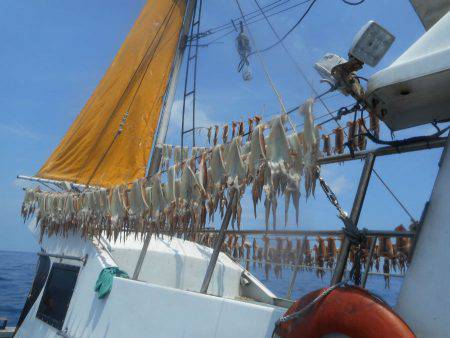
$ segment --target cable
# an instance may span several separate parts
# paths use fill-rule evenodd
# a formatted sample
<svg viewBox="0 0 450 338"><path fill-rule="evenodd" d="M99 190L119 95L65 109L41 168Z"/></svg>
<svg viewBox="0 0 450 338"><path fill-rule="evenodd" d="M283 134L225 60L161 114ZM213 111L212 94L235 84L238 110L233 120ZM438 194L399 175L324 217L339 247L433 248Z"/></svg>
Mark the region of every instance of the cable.
<svg viewBox="0 0 450 338"><path fill-rule="evenodd" d="M235 32L235 31L234 27L230 25L230 27L226 27L224 28L211 33L212 34L205 35L206 38L206 36L210 36L219 32L225 30L229 29L229 31L219 37L214 39L206 44L209 44L219 40L226 36L227 36ZM280 10L278 12L272 13L267 15L267 17L271 17L292 9L309 2L313 0L305 0L298 3ZM264 20L264 18L258 18L258 16L254 16L246 23L248 24L244 24L244 27L246 27ZM256 19L252 21L249 21L253 19ZM264 11L267 12L269 11Z"/></svg>
<svg viewBox="0 0 450 338"><path fill-rule="evenodd" d="M354 2L352 2L348 0L342 0L345 4L355 6L359 5L365 2L365 0L361 0Z"/></svg>
<svg viewBox="0 0 450 338"><path fill-rule="evenodd" d="M281 39L278 33L274 27L271 23L269 19L261 9L258 1L254 0L257 6L264 16L264 17L275 36L278 40L286 53L300 74L311 89L316 97L319 97L319 101L327 111L330 116L335 119L332 113L321 97L315 89L313 85L308 79L306 75L298 63L292 55L289 50ZM339 127L342 127L339 122L335 120Z"/></svg>
<svg viewBox="0 0 450 338"><path fill-rule="evenodd" d="M311 3L297 22L280 38L279 37L278 41L271 45L261 50L256 51L260 53L261 53L271 49L281 43L288 35L294 31L296 27L300 24L309 12L313 6L317 1L318 0L313 0ZM256 52L249 54L251 55L255 53Z"/></svg>
<svg viewBox="0 0 450 338"><path fill-rule="evenodd" d="M208 36L230 28L234 31L235 27L234 22L241 20L241 17L237 17L230 20L231 22L214 27L207 30L199 34L202 36ZM274 10L279 7L285 5L293 0L278 0L261 7L267 13ZM262 17L258 10L255 10L249 13L243 15L249 21ZM293 5L280 10L282 12L291 9L300 5L307 2L312 1L312 0L304 0L299 3ZM282 3L278 2L282 1ZM255 15L253 14L258 13ZM278 13L273 13L276 14Z"/></svg>
<svg viewBox="0 0 450 338"><path fill-rule="evenodd" d="M417 223L417 222L412 215L405 206L394 193L384 181L377 172L373 169L374 174L375 174L380 181L385 187L392 196L398 203L408 216L409 216L412 223Z"/></svg>

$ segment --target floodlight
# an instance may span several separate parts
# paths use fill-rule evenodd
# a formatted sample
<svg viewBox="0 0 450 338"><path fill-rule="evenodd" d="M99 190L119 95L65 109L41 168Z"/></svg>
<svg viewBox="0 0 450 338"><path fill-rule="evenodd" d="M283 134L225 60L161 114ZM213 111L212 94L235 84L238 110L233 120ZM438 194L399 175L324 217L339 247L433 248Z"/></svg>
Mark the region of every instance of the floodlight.
<svg viewBox="0 0 450 338"><path fill-rule="evenodd" d="M331 72L334 67L340 64L346 63L348 61L343 58L335 54L330 53L326 53L323 57L316 62L314 66L315 70L319 73L321 77L329 81L334 84L336 83L336 79L332 76Z"/></svg>
<svg viewBox="0 0 450 338"><path fill-rule="evenodd" d="M355 36L352 46L349 51L349 55L359 60L360 61L373 67L377 65L378 63L388 50L396 38L383 27L374 21L370 21L364 25Z"/></svg>

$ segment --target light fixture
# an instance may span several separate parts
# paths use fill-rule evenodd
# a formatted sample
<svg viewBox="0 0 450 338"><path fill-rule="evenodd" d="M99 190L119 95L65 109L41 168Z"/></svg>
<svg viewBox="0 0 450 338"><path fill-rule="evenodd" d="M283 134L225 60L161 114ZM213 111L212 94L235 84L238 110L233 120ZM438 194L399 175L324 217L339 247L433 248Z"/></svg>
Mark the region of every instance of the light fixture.
<svg viewBox="0 0 450 338"><path fill-rule="evenodd" d="M349 51L349 56L353 57L364 63L373 67L376 66L389 49L395 39L394 35L393 35L375 21L370 21L364 25L355 36L353 43Z"/></svg>

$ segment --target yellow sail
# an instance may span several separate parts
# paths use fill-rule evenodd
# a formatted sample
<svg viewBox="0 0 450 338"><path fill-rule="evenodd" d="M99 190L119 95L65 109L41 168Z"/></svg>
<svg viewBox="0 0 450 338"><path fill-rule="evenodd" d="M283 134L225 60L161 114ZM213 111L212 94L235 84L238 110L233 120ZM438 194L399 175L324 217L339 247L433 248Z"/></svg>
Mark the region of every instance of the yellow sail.
<svg viewBox="0 0 450 338"><path fill-rule="evenodd" d="M59 145L38 173L38 177L107 187L130 182L144 176L157 126L163 98L167 85L172 64L176 51L185 9L185 0L148 0L139 17L103 78L79 115L72 125Z"/></svg>

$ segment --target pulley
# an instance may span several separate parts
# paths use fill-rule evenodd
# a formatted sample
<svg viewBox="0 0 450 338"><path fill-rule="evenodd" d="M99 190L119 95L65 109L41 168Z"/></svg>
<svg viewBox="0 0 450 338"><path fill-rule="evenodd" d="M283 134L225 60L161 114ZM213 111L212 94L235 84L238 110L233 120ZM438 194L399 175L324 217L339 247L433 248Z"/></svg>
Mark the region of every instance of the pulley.
<svg viewBox="0 0 450 338"><path fill-rule="evenodd" d="M240 20L240 32L236 39L236 48L238 53L240 57L240 61L238 65L238 72L242 72L243 80L248 81L252 79L252 74L248 58L251 52L251 47L249 38L245 33L243 29L243 24Z"/></svg>

